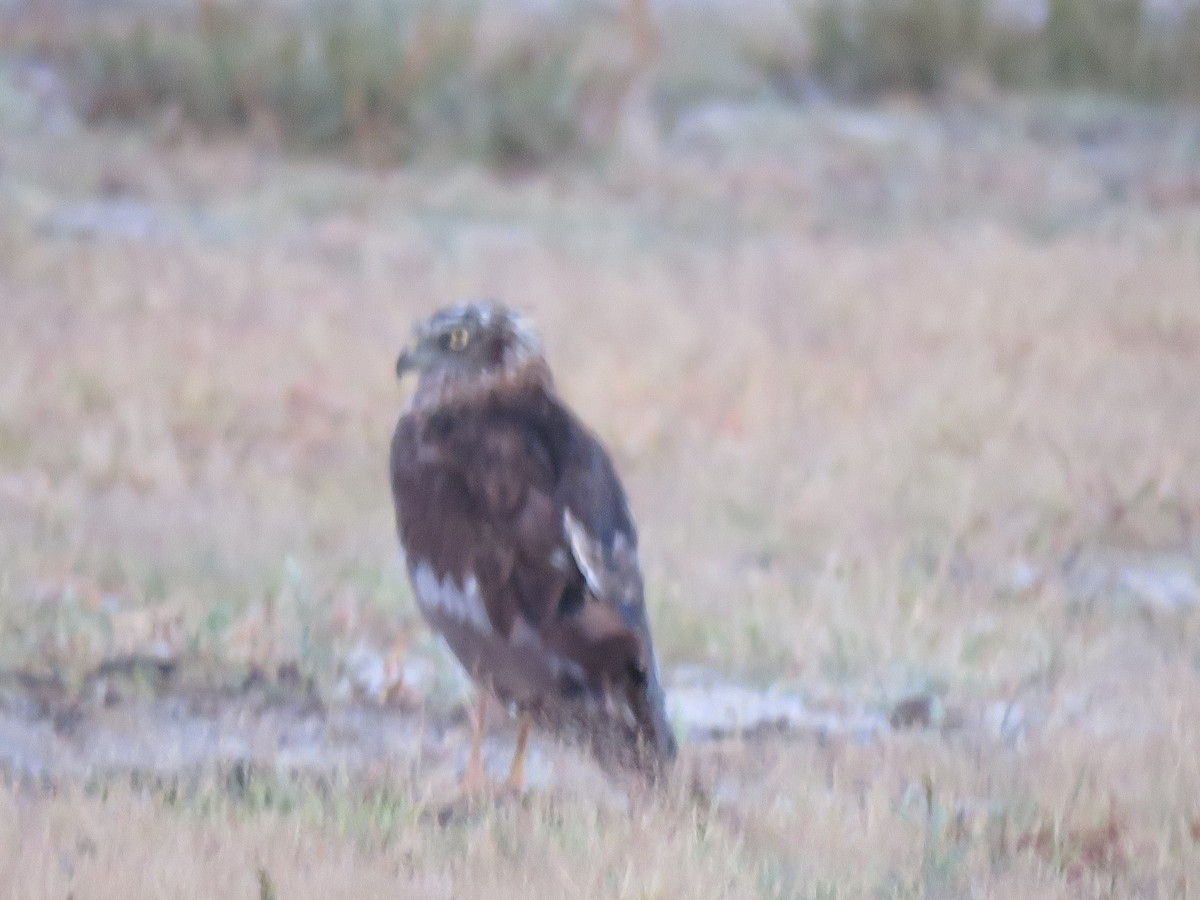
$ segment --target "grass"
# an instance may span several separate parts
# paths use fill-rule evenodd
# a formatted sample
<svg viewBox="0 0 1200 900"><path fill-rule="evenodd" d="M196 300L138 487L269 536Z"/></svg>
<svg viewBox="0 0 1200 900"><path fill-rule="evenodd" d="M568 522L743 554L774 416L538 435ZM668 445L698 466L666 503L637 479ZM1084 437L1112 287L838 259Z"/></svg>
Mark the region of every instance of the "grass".
<svg viewBox="0 0 1200 900"><path fill-rule="evenodd" d="M685 663L801 691L816 709L888 708L913 692L934 697L935 726L865 739L767 735L684 747L680 783L630 806L606 792L553 787L439 827L429 820L436 786L420 770L299 774L260 768L172 780L99 778L0 787L0 871L12 897L374 896L835 897L1189 896L1200 882L1199 612L1131 599L1103 574L1197 556L1199 501L1200 222L1194 198L1194 119L1120 107L995 106L977 121L919 109L881 119L895 139L862 138L852 114L795 114L776 143L662 148L658 164L556 171L510 180L441 161L388 171L278 155L256 143L100 125L60 137L0 131L0 519L0 666L55 673L70 685L100 661L132 653L203 658L221 675L295 668L329 694L354 646L424 638L396 554L383 459L404 392L391 373L415 317L463 295L494 294L528 311L542 328L562 392L612 448L639 519L655 636L668 674ZM147 208L162 227L147 239L65 227L62 211L115 196Z"/></svg>
<svg viewBox="0 0 1200 900"><path fill-rule="evenodd" d="M893 741L890 748L843 745L799 748L768 743L726 750L718 760L727 787L741 790L739 801L715 806L673 793L626 810L550 794L479 809L466 820L434 825L420 786L338 780L313 784L263 773L192 787L65 789L48 798L5 790L0 859L19 876L15 896L58 896L86 885L94 896L197 896L219 887L244 893L270 888L280 896L323 896L352 888L357 895L484 896L498 890L538 896L655 897L938 896L1039 896L1185 894L1195 877L1195 808L1178 790L1194 784L1185 750L1144 758L1166 769L1130 772L1111 755L1077 743L1030 747L1021 759L994 759L985 771L952 749L922 739Z"/></svg>
<svg viewBox="0 0 1200 900"><path fill-rule="evenodd" d="M498 4L379 0L235 3L217 0L167 9L109 3L86 13L56 11L53 5L8 13L6 47L48 56L68 79L83 116L91 122L152 121L169 131L184 125L209 133L248 132L262 142L312 152L349 149L357 160L381 164L414 160L474 160L508 172L595 159L629 136L629 117L646 116L669 127L698 108L749 100L790 104L827 93L870 98L908 93L941 96L974 82L1020 92L1059 90L1111 94L1168 102L1195 102L1200 96L1200 11L1186 6L1177 14L1156 12L1146 0L1048 0L1041 18L1004 13L983 0L814 0L748 11L675 5L652 21L614 6L568 2L549 15Z"/></svg>
<svg viewBox="0 0 1200 900"><path fill-rule="evenodd" d="M1003 88L1022 90L1066 89L1119 93L1146 99L1195 100L1200 84L1197 49L1200 45L1200 10L1185 6L1176 13L1155 14L1151 4L1138 0L1104 0L1094 3L1065 0L1029 5L1029 12L1041 10L1041 15L1006 14L983 0L869 0L860 4L825 0L814 5L814 67L826 80L848 91L868 94L905 88L925 93L944 91L965 74L980 76Z"/></svg>
<svg viewBox="0 0 1200 900"><path fill-rule="evenodd" d="M504 169L525 168L585 153L591 136L579 117L585 102L598 101L622 71L611 71L593 47L590 62L584 56L584 38L595 38L594 16L575 13L540 20L491 21L476 3L399 3L367 0L350 4L327 2L288 6L269 3L204 3L188 10L123 12L119 6L89 16L32 20L22 42L57 60L73 83L83 115L90 120L152 120L170 109L188 123L209 132L243 130L308 152L350 146L364 159L384 161L459 156L481 159Z"/></svg>

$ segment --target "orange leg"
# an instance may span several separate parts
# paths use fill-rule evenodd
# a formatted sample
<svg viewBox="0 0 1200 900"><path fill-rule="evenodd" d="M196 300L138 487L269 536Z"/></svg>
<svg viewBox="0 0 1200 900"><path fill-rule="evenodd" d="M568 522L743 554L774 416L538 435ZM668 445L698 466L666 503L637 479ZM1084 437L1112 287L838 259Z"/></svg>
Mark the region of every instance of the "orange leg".
<svg viewBox="0 0 1200 900"><path fill-rule="evenodd" d="M402 678L403 661L408 647L408 639L407 635L400 635L393 643L384 661L384 674L387 679L384 690L384 702L393 705L399 705L411 699L411 695Z"/></svg>
<svg viewBox="0 0 1200 900"><path fill-rule="evenodd" d="M519 728L514 755L512 761L507 781L509 787L518 791L522 790L524 786L524 763L528 738L532 722L530 715L523 711L520 715Z"/></svg>
<svg viewBox="0 0 1200 900"><path fill-rule="evenodd" d="M488 777L482 761L482 744L485 731L487 696L481 689L477 694L476 704L471 719L471 727L472 731L470 753L462 784L463 792L469 794L478 794L484 792L489 786Z"/></svg>

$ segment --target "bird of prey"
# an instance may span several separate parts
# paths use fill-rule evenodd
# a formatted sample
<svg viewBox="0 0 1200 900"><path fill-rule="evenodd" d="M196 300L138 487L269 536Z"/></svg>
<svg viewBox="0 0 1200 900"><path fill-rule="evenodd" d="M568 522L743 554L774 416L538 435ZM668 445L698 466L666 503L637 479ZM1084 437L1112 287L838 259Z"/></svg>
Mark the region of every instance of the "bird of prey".
<svg viewBox="0 0 1200 900"><path fill-rule="evenodd" d="M648 625L635 530L623 487L603 446L557 395L538 337L523 317L498 303L476 302L445 308L415 327L415 340L396 361L398 377L415 371L418 383L398 422L391 445L390 470L398 533L418 606L429 625L443 637L476 684L478 694L464 788L476 791L488 785L480 756L488 692L519 712L519 733L508 781L516 789L523 785L525 745L532 723L585 741L603 764L659 775L676 754Z"/></svg>

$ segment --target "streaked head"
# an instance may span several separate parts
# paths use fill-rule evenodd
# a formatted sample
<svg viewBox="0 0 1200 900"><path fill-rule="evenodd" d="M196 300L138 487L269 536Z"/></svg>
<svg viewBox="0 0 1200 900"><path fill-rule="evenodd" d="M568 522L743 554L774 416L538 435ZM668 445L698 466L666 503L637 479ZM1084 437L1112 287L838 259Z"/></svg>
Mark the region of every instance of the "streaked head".
<svg viewBox="0 0 1200 900"><path fill-rule="evenodd" d="M451 401L525 382L532 378L549 384L549 376L538 337L524 317L500 304L489 301L476 301L443 308L415 326L413 343L401 353L395 366L398 378L415 371L418 375L418 387L414 403Z"/></svg>

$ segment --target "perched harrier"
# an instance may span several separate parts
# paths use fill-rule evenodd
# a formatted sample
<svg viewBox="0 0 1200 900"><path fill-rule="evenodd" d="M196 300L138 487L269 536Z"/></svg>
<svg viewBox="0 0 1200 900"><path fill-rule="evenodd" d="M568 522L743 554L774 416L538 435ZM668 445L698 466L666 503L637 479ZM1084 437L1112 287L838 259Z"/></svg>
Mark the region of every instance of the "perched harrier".
<svg viewBox="0 0 1200 900"><path fill-rule="evenodd" d="M605 449L558 398L536 335L519 315L497 304L479 303L443 309L415 329L415 343L398 358L397 373L418 372L418 385L393 434L390 467L398 530L418 604L429 625L441 633L480 689L465 784L474 790L486 784L480 753L487 691L519 710L520 730L508 782L521 787L526 739L533 721L586 739L603 762L620 762L654 774L675 756L676 744L669 725L646 616L634 527L623 489Z"/></svg>

